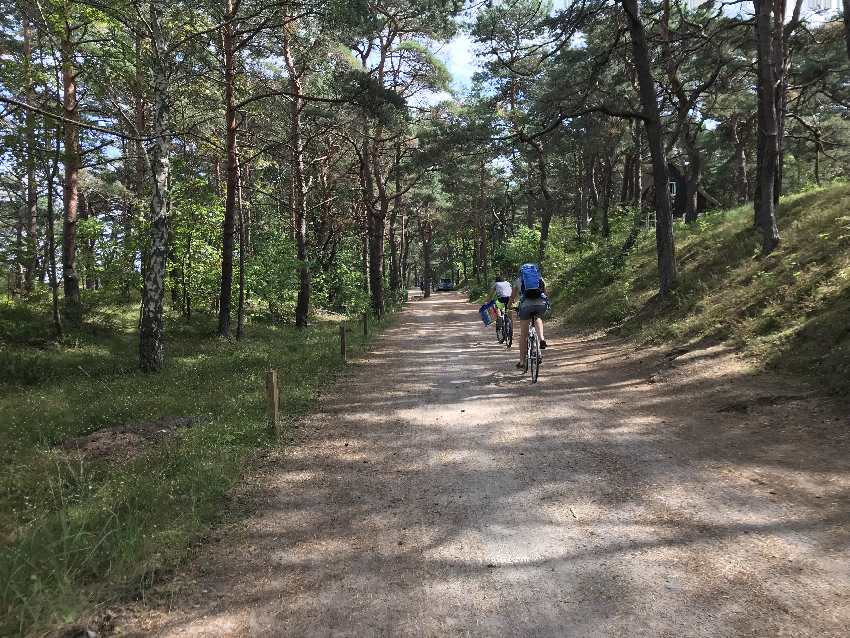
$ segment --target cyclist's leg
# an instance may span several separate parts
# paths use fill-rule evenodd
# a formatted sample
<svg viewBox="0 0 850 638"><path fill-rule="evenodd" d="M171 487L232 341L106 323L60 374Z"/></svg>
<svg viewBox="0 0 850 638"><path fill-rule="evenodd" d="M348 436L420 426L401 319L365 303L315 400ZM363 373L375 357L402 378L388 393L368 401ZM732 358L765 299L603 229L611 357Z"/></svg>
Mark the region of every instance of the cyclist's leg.
<svg viewBox="0 0 850 638"><path fill-rule="evenodd" d="M543 329L543 321L540 315L535 315L535 326L537 333L539 339L541 343L541 347L545 347L545 341Z"/></svg>
<svg viewBox="0 0 850 638"><path fill-rule="evenodd" d="M520 346L518 349L519 359L519 365L523 365L526 359L527 351L527 342L530 320L519 318L520 328L520 338L519 342Z"/></svg>

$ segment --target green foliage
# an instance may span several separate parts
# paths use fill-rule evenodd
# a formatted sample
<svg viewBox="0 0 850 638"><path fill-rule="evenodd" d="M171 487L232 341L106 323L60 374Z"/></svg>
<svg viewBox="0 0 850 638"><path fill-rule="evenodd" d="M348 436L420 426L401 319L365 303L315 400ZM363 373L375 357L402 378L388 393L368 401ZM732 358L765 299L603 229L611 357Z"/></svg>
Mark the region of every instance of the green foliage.
<svg viewBox="0 0 850 638"><path fill-rule="evenodd" d="M295 258L294 244L287 234L279 230L266 232L258 240L257 249L246 265L251 286L252 296L264 304L271 316L278 319L292 316L297 301L298 279L297 262Z"/></svg>
<svg viewBox="0 0 850 638"><path fill-rule="evenodd" d="M507 278L515 275L522 264L537 261L540 233L538 229L521 226L505 243L504 252L499 261L499 266L504 272L503 276Z"/></svg>
<svg viewBox="0 0 850 638"><path fill-rule="evenodd" d="M316 285L317 293L321 293L324 287L324 306L351 316L358 316L368 308L369 296L363 281L363 276L358 268L360 256L360 249L359 240L351 239L345 242L340 250L339 258L328 273L316 277Z"/></svg>
<svg viewBox="0 0 850 638"><path fill-rule="evenodd" d="M448 69L430 50L426 45L416 41L404 41L398 45L397 50L408 53L412 60L410 74L420 74L424 77L425 85L433 91L448 91L452 77Z"/></svg>

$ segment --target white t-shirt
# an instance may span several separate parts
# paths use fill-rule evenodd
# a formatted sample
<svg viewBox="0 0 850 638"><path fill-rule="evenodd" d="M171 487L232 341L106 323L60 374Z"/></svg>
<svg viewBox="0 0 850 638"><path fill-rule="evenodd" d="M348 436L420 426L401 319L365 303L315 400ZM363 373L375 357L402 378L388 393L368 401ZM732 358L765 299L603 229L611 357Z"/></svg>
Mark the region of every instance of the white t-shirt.
<svg viewBox="0 0 850 638"><path fill-rule="evenodd" d="M510 297L512 293L512 288L510 282L505 281L495 282L495 288L496 296L500 298Z"/></svg>

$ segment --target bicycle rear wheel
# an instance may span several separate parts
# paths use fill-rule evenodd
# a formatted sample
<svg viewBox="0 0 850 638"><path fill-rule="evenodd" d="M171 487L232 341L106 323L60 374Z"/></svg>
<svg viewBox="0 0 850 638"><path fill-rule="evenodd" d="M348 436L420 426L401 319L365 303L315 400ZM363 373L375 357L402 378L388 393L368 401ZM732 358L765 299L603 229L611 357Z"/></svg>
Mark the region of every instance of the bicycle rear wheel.
<svg viewBox="0 0 850 638"><path fill-rule="evenodd" d="M513 324L511 319L506 317L504 325L504 341L507 348L511 348L513 337Z"/></svg>
<svg viewBox="0 0 850 638"><path fill-rule="evenodd" d="M528 361L531 371L531 377L532 383L536 383L538 379L540 365L541 361L537 336L535 334L530 342Z"/></svg>

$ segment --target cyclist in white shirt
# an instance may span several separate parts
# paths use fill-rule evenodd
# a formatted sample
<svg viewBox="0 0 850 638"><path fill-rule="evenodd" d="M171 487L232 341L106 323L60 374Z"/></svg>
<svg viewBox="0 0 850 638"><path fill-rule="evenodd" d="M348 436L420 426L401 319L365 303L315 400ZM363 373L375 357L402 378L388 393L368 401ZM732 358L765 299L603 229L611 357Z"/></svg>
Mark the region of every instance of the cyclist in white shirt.
<svg viewBox="0 0 850 638"><path fill-rule="evenodd" d="M499 309L498 325L501 325L508 308L508 304L512 295L512 288L511 283L507 281L501 276L497 276L494 284L491 290L494 294L494 296L504 307L504 309Z"/></svg>
<svg viewBox="0 0 850 638"><path fill-rule="evenodd" d="M492 289L495 294L496 299L505 306L508 303L512 294L512 286L510 282L506 281L501 276L497 276Z"/></svg>

